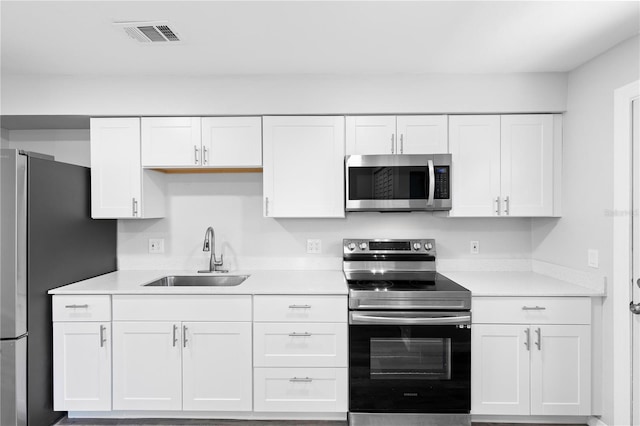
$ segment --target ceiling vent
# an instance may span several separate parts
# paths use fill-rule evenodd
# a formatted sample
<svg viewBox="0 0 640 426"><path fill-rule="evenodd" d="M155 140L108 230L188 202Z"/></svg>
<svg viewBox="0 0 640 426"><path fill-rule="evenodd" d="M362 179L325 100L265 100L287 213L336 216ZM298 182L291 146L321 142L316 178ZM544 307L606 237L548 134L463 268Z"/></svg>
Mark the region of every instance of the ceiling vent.
<svg viewBox="0 0 640 426"><path fill-rule="evenodd" d="M179 35L175 29L169 25L168 21L154 21L150 22L114 22L114 26L122 28L129 37L142 43L160 43L171 42L173 43L181 41Z"/></svg>

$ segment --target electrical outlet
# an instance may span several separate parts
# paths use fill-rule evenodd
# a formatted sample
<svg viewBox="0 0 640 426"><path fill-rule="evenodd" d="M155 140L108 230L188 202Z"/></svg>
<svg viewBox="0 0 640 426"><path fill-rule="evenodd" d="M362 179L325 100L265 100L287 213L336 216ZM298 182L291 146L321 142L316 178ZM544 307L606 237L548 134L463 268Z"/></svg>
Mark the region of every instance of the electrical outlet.
<svg viewBox="0 0 640 426"><path fill-rule="evenodd" d="M473 254L479 254L479 241L471 241L470 244L470 253Z"/></svg>
<svg viewBox="0 0 640 426"><path fill-rule="evenodd" d="M164 253L164 239L151 239L151 237L148 241L148 252L152 254L159 254Z"/></svg>
<svg viewBox="0 0 640 426"><path fill-rule="evenodd" d="M317 254L321 253L321 240L319 239L307 239L307 253L313 254Z"/></svg>
<svg viewBox="0 0 640 426"><path fill-rule="evenodd" d="M588 249L588 266L594 268L599 268L599 251L595 249Z"/></svg>

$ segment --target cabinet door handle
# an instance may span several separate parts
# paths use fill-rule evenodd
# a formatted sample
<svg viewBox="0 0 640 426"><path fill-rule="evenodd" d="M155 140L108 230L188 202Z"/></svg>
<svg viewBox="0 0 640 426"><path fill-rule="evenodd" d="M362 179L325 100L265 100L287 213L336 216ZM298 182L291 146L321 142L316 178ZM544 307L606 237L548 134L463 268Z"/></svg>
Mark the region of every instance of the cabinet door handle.
<svg viewBox="0 0 640 426"><path fill-rule="evenodd" d="M89 305L87 304L80 305L74 304L70 305L65 305L65 308L72 309L88 309Z"/></svg>
<svg viewBox="0 0 640 426"><path fill-rule="evenodd" d="M103 325L100 325L100 347L104 347L104 345L106 342L106 338L104 333L106 329L107 328Z"/></svg>
<svg viewBox="0 0 640 426"><path fill-rule="evenodd" d="M265 197L265 216L268 216L269 214L269 198L267 197Z"/></svg>
<svg viewBox="0 0 640 426"><path fill-rule="evenodd" d="M177 332L178 326L174 324L173 327L173 347L176 347L177 341Z"/></svg>
<svg viewBox="0 0 640 426"><path fill-rule="evenodd" d="M535 343L538 348L539 352L541 349L541 328L538 327L535 331L537 335L537 340Z"/></svg>
<svg viewBox="0 0 640 426"><path fill-rule="evenodd" d="M194 146L194 156L195 164L198 165L199 163L199 150L197 146L195 144Z"/></svg>
<svg viewBox="0 0 640 426"><path fill-rule="evenodd" d="M507 196L505 198L505 208L504 212L506 215L510 215L510 198L511 197Z"/></svg>
<svg viewBox="0 0 640 426"><path fill-rule="evenodd" d="M311 307L311 305L289 305L289 308L292 309L310 309Z"/></svg>
<svg viewBox="0 0 640 426"><path fill-rule="evenodd" d="M528 311L529 310L535 311L540 310L546 310L546 307L538 306L537 305L533 307L529 306L524 306L523 305L522 310Z"/></svg>
<svg viewBox="0 0 640 426"><path fill-rule="evenodd" d="M132 199L132 215L133 217L137 217L138 213L138 202L135 197L133 198Z"/></svg>
<svg viewBox="0 0 640 426"><path fill-rule="evenodd" d="M299 333L294 332L289 334L290 337L308 337L312 336L312 334L307 332Z"/></svg>
<svg viewBox="0 0 640 426"><path fill-rule="evenodd" d="M391 154L394 154L395 152L395 144L394 140L395 136L393 133L391 136Z"/></svg>
<svg viewBox="0 0 640 426"><path fill-rule="evenodd" d="M207 147L203 147L203 165L207 165L209 161L209 157L208 152L209 151Z"/></svg>
<svg viewBox="0 0 640 426"><path fill-rule="evenodd" d="M400 154L403 154L403 134L401 134L400 137Z"/></svg>
<svg viewBox="0 0 640 426"><path fill-rule="evenodd" d="M528 351L530 351L530 330L531 329L527 328L524 330L526 337L525 343L524 343L527 350Z"/></svg>
<svg viewBox="0 0 640 426"><path fill-rule="evenodd" d="M187 335L187 330L188 330L186 326L183 326L183 347L186 348L187 346L187 340L188 342Z"/></svg>
<svg viewBox="0 0 640 426"><path fill-rule="evenodd" d="M312 382L313 380L312 378L306 377L302 378L296 377L294 377L290 379L289 378L290 382Z"/></svg>
<svg viewBox="0 0 640 426"><path fill-rule="evenodd" d="M500 210L500 196L499 196L495 198L496 208L495 210L497 216L501 215Z"/></svg>

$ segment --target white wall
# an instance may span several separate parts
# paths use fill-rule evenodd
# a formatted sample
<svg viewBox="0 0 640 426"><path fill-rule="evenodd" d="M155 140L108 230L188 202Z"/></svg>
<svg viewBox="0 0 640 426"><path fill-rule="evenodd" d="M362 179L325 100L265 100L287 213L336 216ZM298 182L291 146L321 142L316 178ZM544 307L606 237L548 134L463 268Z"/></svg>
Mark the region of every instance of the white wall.
<svg viewBox="0 0 640 426"><path fill-rule="evenodd" d="M51 155L53 155L57 161L89 167L90 167L90 159L89 130L79 129L54 129L52 130L14 130L8 131L8 139L5 145L9 148L16 148Z"/></svg>
<svg viewBox="0 0 640 426"><path fill-rule="evenodd" d="M614 90L640 78L640 37L634 37L569 73L568 82L567 110L564 123L563 217L559 220L535 219L532 223L532 242L533 258L579 270L592 272L610 278L612 274L612 240L613 222L611 214L613 203L612 189L613 183L613 99ZM612 362L613 356L612 333L605 332L603 346L604 385L603 420L610 425L612 410ZM603 330L612 330L612 303L606 299L603 308ZM598 249L600 254L600 268L595 270L587 266L587 249ZM617 283L609 281L608 286L627 286L629 283Z"/></svg>
<svg viewBox="0 0 640 426"><path fill-rule="evenodd" d="M169 77L115 78L84 78L80 76L32 76L2 75L2 97L0 107L4 115L239 115L357 113L368 113L561 112L566 108L566 74L559 73L518 74L432 74L418 75L352 76L313 75L200 78Z"/></svg>

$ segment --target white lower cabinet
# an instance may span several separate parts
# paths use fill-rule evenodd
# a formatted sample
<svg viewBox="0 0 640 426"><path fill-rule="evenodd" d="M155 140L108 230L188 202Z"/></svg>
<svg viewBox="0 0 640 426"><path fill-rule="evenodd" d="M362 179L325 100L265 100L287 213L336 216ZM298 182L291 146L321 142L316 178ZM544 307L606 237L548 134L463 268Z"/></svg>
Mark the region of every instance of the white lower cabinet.
<svg viewBox="0 0 640 426"><path fill-rule="evenodd" d="M268 412L346 412L348 408L348 347L347 296L265 296L254 296L254 339L253 348L254 372L254 410Z"/></svg>
<svg viewBox="0 0 640 426"><path fill-rule="evenodd" d="M54 411L106 411L111 410L111 343L110 322L55 322L53 326L54 386Z"/></svg>
<svg viewBox="0 0 640 426"><path fill-rule="evenodd" d="M347 368L254 368L255 379L254 390L255 401L254 406L255 411L300 412L344 412L348 410L347 403Z"/></svg>
<svg viewBox="0 0 640 426"><path fill-rule="evenodd" d="M538 298L532 301L525 298L474 298L472 336L472 414L485 415L591 415L591 347L590 298ZM500 316L502 324L496 321Z"/></svg>
<svg viewBox="0 0 640 426"><path fill-rule="evenodd" d="M178 295L173 297L159 296L114 296L113 349L113 410L160 410L211 411L252 411L251 296L196 296ZM229 311L235 311L230 315L239 321L221 321ZM144 317L159 319L156 321L144 321Z"/></svg>
<svg viewBox="0 0 640 426"><path fill-rule="evenodd" d="M111 410L112 385L111 380L111 355L112 351L110 297L105 295L58 295L53 297L52 307L53 315L53 343L54 411L106 411Z"/></svg>

